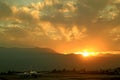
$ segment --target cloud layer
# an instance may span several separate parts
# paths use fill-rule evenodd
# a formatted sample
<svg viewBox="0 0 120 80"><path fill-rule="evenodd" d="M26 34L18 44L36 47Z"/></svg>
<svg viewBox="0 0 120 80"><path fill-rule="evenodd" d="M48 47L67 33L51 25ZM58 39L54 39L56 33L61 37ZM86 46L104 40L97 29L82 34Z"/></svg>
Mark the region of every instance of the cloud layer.
<svg viewBox="0 0 120 80"><path fill-rule="evenodd" d="M1 1L0 2L0 36L1 34L0 40L1 46L10 46L29 47L33 46L46 47L51 47L58 50L62 50L60 46L68 45L68 49L73 48L72 46L80 48L84 47L85 46L96 46L101 47L99 48L105 47L105 49L119 49L120 33L120 21L120 5L119 7L120 1L118 0L113 1L111 0L61 0L46 0L35 2L29 2L29 4L20 6L21 5L14 5L10 3L9 4L6 0L6 2ZM101 42L102 46L98 43ZM70 47L69 45L73 44Z"/></svg>

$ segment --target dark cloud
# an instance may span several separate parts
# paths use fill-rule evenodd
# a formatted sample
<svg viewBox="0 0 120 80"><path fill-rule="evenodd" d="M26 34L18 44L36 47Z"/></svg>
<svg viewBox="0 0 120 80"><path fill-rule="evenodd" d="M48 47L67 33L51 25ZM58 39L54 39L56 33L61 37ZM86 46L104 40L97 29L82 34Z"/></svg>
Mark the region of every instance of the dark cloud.
<svg viewBox="0 0 120 80"><path fill-rule="evenodd" d="M44 20L49 21L54 23L67 24L71 24L73 23L81 25L81 24L84 25L88 24L89 23L93 21L91 20L94 20L98 14L100 10L104 9L107 4L108 4L109 0L96 0L98 1L94 0L77 0L73 1L69 0L64 0L66 1L59 1L59 3L55 3L51 6L52 5L45 5L41 11L44 15L43 14L41 19ZM73 11L70 9L72 8L76 9Z"/></svg>
<svg viewBox="0 0 120 80"><path fill-rule="evenodd" d="M17 38L23 38L27 36L27 31L24 30L24 29L17 27L9 27L11 28L7 27L4 32L6 34L9 36Z"/></svg>
<svg viewBox="0 0 120 80"><path fill-rule="evenodd" d="M35 24L36 20L37 21L35 17L33 16L37 15L37 13L33 15L32 14L31 10L27 7L23 7L23 8L17 10L19 11L15 14L17 19L22 20L20 21L25 22L31 24L31 23ZM39 16L38 15L38 17L39 17Z"/></svg>
<svg viewBox="0 0 120 80"><path fill-rule="evenodd" d="M0 18L7 18L7 17L12 15L12 11L9 5L7 5L7 4L0 1Z"/></svg>

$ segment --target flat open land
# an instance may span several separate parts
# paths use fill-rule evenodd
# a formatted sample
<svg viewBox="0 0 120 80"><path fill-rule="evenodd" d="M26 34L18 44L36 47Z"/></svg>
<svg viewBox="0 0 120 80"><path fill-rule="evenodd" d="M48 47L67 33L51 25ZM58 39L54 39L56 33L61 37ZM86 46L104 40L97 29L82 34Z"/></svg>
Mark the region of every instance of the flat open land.
<svg viewBox="0 0 120 80"><path fill-rule="evenodd" d="M28 77L23 77L19 75L0 75L0 80L120 80L120 75L113 75L99 74L83 74L69 73L49 73L45 74L39 75L36 77L30 77L32 76Z"/></svg>

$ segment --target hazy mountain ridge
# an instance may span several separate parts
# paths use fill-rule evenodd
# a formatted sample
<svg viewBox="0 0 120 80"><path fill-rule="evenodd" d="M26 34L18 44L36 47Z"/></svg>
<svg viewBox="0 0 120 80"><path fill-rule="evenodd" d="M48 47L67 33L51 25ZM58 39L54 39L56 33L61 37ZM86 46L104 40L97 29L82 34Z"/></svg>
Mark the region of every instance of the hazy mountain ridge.
<svg viewBox="0 0 120 80"><path fill-rule="evenodd" d="M97 57L99 56L94 57L90 58L92 57L85 58L80 55L71 54L65 55L60 54L51 49L47 48L0 48L0 71L15 70L31 70L29 69L38 70L51 70L56 68L60 69L67 68L67 69L78 68L76 69L82 68L95 69L106 68L119 67L120 65L119 60L120 62L120 55L113 55L109 54L104 56Z"/></svg>
<svg viewBox="0 0 120 80"><path fill-rule="evenodd" d="M1 66L0 70L2 71L10 69L16 69L14 70L19 69L17 70L22 69L20 70L25 69L31 69L29 68L33 67L33 69L48 70L52 69L57 68L58 65L60 64L61 67L63 63L67 61L69 57L58 53L51 49L47 48L0 48L0 64L1 62L0 66ZM51 67L52 66L54 67Z"/></svg>

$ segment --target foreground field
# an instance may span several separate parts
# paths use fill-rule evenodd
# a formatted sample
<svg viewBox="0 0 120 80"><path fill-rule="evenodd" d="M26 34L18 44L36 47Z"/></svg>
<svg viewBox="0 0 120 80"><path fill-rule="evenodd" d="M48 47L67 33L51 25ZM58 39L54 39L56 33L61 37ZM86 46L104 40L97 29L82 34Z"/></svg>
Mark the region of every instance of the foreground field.
<svg viewBox="0 0 120 80"><path fill-rule="evenodd" d="M113 75L99 74L84 74L70 73L49 73L45 74L39 75L35 77L23 77L19 75L0 75L0 80L120 80L120 75Z"/></svg>

